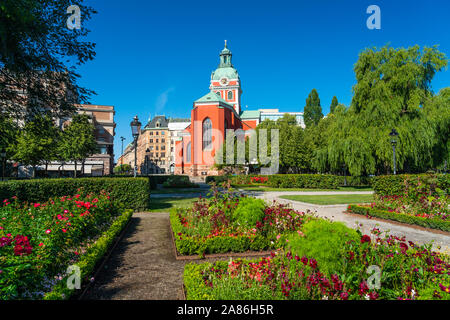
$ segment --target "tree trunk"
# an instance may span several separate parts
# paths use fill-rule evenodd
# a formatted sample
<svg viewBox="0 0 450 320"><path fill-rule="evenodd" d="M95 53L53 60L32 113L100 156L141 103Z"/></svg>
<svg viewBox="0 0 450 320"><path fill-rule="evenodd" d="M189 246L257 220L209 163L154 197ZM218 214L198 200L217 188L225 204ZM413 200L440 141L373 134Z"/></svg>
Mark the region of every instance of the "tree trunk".
<svg viewBox="0 0 450 320"><path fill-rule="evenodd" d="M74 178L77 178L77 161L74 161Z"/></svg>

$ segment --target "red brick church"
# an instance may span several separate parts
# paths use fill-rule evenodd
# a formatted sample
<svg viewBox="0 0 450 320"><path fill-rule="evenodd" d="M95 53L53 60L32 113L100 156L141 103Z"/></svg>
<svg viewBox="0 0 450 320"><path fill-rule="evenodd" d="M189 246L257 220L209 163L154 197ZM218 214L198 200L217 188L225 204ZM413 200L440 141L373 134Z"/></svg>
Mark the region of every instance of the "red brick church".
<svg viewBox="0 0 450 320"><path fill-rule="evenodd" d="M213 166L215 162L215 155L217 150L220 150L224 141L226 129L241 129L245 131L251 129L255 129L260 119L241 119L241 97L242 93L240 76L232 63L232 54L225 41L225 47L220 54L220 63L218 67L211 75L210 88L210 92L194 102L191 114L191 123L183 133L182 138L176 142L176 157L175 174L186 174L192 176L218 175L218 171Z"/></svg>
<svg viewBox="0 0 450 320"><path fill-rule="evenodd" d="M241 98L242 92L240 76L232 63L232 55L225 40L225 47L220 54L220 62L218 68L211 74L210 87L210 92L194 102L191 114L191 123L184 131L175 146L175 174L183 174L191 176L219 175L218 170L214 168L216 152L220 151L225 140L227 129L242 130L248 134L248 130L255 129L258 124L266 119L277 120L285 114L276 109L261 109L249 111L241 111ZM297 124L304 127L303 112L287 112L297 118Z"/></svg>

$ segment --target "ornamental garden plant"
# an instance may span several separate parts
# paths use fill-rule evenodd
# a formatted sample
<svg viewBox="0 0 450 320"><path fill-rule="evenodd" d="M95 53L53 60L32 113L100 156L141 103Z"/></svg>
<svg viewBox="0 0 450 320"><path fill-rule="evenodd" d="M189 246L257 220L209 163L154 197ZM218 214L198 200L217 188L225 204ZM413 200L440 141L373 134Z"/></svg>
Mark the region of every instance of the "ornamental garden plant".
<svg viewBox="0 0 450 320"><path fill-rule="evenodd" d="M378 182L379 187L381 192L376 196L376 200L369 205L350 205L347 210L354 213L388 219L397 221L450 232L450 199L444 183L432 175L414 176L403 177L402 183L395 181L391 187L381 178L382 182ZM396 190L397 194L391 194L390 190ZM437 187L442 185L443 189Z"/></svg>
<svg viewBox="0 0 450 320"><path fill-rule="evenodd" d="M302 230L281 241L284 244L269 257L252 260L243 260L239 259L200 264L190 263L185 266L184 282L187 299L212 300L351 300L450 300L450 261L448 256L431 250L431 245L418 245L405 239L381 233L377 228L373 229L371 236L362 234L339 223L332 223L321 219L305 223ZM380 275L378 279L372 277L368 271L373 270L377 267Z"/></svg>
<svg viewBox="0 0 450 320"><path fill-rule="evenodd" d="M175 244L178 254L183 255L201 255L215 253L258 251L275 248L277 244L276 239L285 238L289 232L294 232L300 228L303 223L313 217L296 211L284 205L278 204L267 205L263 200L246 197L235 192L230 188L220 190L213 186L211 198L199 198L191 208L172 210L170 218Z"/></svg>
<svg viewBox="0 0 450 320"><path fill-rule="evenodd" d="M16 197L4 200L0 210L0 300L19 299L41 299L51 292L53 287L63 278L68 266L76 264L88 252L94 247L97 239L112 226L124 211L122 206L113 201L108 193L102 191L98 194L86 193L81 190L75 195L54 198L44 203L20 203ZM131 211L127 213L127 219L131 215Z"/></svg>

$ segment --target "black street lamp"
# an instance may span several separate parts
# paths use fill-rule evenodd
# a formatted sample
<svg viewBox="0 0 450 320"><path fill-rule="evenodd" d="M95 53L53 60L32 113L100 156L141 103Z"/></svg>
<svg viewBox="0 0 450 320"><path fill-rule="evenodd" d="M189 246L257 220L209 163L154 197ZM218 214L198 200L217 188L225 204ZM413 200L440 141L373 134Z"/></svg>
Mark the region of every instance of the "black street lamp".
<svg viewBox="0 0 450 320"><path fill-rule="evenodd" d="M391 142L393 149L393 165L394 175L396 175L396 150L397 138L399 134L398 133L395 129L392 129L391 133L389 135L391 138Z"/></svg>
<svg viewBox="0 0 450 320"><path fill-rule="evenodd" d="M123 159L124 155L123 152L124 140L126 140L126 138L122 136L120 137L121 141L121 152L122 150L121 155L121 173L123 170Z"/></svg>
<svg viewBox="0 0 450 320"><path fill-rule="evenodd" d="M130 125L132 130L132 133L134 140L135 157L134 162L134 177L138 176L137 175L137 142L140 132L141 124L138 119L138 116L135 116L133 121L132 121Z"/></svg>
<svg viewBox="0 0 450 320"><path fill-rule="evenodd" d="M5 168L6 156L6 152L3 148L0 153L0 155L2 166L2 181L6 180L5 179Z"/></svg>

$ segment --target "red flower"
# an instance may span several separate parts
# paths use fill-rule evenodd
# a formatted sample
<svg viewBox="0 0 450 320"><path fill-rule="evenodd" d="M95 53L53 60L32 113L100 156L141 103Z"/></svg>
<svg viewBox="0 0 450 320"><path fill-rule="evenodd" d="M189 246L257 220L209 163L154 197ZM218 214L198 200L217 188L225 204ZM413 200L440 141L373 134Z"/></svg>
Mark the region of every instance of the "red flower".
<svg viewBox="0 0 450 320"><path fill-rule="evenodd" d="M371 240L370 236L366 235L363 235L361 239L361 243L367 243L365 242L370 243L371 241Z"/></svg>
<svg viewBox="0 0 450 320"><path fill-rule="evenodd" d="M316 269L317 265L317 261L315 259L311 258L309 264L313 269Z"/></svg>

